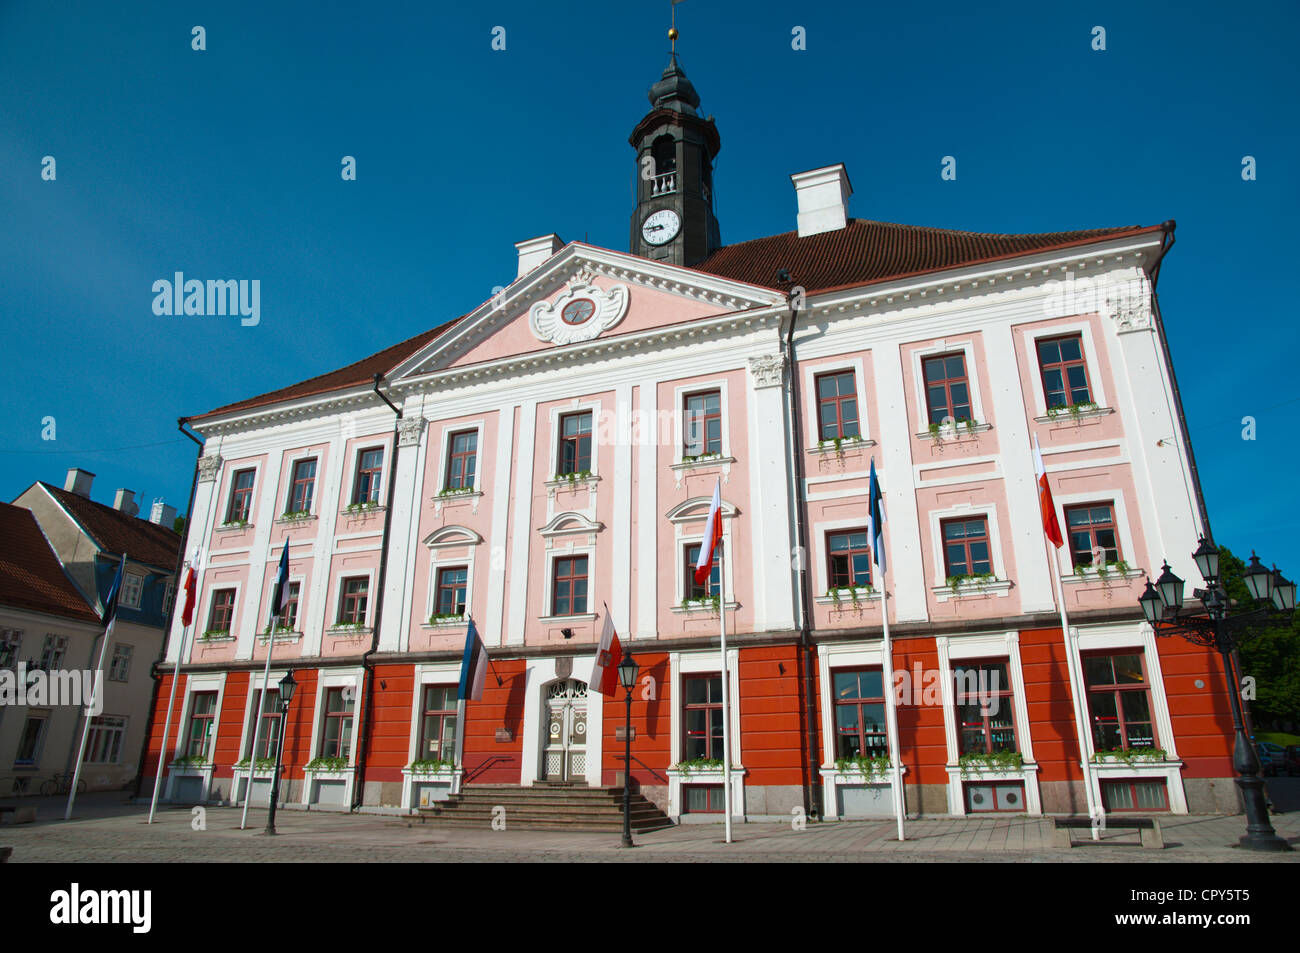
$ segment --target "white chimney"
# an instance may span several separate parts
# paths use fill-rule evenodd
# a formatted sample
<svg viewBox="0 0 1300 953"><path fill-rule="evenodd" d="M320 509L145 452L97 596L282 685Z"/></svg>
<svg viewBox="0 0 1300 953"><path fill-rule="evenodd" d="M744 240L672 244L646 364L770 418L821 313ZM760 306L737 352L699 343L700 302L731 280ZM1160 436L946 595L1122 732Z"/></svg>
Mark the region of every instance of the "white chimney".
<svg viewBox="0 0 1300 953"><path fill-rule="evenodd" d="M68 491L89 499L92 484L95 474L79 468L68 468L64 489Z"/></svg>
<svg viewBox="0 0 1300 953"><path fill-rule="evenodd" d="M149 519L150 522L161 526L167 529L172 529L176 516L177 511L173 506L166 505L160 497L152 503Z"/></svg>
<svg viewBox="0 0 1300 953"><path fill-rule="evenodd" d="M797 222L798 237L802 237L845 228L847 223L847 206L852 190L844 164L840 164L790 175L796 191L798 209Z"/></svg>
<svg viewBox="0 0 1300 953"><path fill-rule="evenodd" d="M517 279L537 268L563 247L564 243L555 233L519 242L514 245L518 251L518 266Z"/></svg>
<svg viewBox="0 0 1300 953"><path fill-rule="evenodd" d="M122 488L118 488L115 494L113 508L129 516L134 516L138 513L139 507L134 501L134 491Z"/></svg>

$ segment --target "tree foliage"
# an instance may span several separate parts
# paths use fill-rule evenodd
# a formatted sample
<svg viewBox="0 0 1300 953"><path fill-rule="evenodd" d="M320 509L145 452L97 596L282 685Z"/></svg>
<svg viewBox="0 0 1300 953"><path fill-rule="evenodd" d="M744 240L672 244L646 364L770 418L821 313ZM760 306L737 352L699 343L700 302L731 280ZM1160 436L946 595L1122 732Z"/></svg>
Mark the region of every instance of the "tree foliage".
<svg viewBox="0 0 1300 953"><path fill-rule="evenodd" d="M1294 721L1300 718L1300 621L1293 617L1290 621L1280 620L1264 624L1247 638L1239 649L1242 675L1255 678L1256 699L1250 705L1257 725L1280 721ZM1246 563L1223 547L1220 558L1220 574L1234 611L1245 611L1253 605L1244 577Z"/></svg>

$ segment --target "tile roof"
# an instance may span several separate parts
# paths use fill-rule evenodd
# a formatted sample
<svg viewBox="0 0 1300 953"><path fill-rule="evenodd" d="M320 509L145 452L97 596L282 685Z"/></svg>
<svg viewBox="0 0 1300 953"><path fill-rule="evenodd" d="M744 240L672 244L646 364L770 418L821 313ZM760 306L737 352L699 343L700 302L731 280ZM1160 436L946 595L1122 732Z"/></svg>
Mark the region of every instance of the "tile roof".
<svg viewBox="0 0 1300 953"><path fill-rule="evenodd" d="M169 527L164 528L147 520L125 514L111 507L47 483L41 482L41 486L75 518L105 552L116 555L125 552L131 560L151 566L174 571L181 545L181 537Z"/></svg>
<svg viewBox="0 0 1300 953"><path fill-rule="evenodd" d="M1034 234L988 234L851 219L845 228L800 238L794 231L725 246L692 267L697 271L771 288L781 288L776 276L779 269L788 268L794 283L810 293L872 283L1138 233L1159 230L1161 226L1139 226Z"/></svg>
<svg viewBox="0 0 1300 953"><path fill-rule="evenodd" d="M93 623L99 622L99 616L86 602L65 573L31 512L25 508L0 502L0 537L6 541L0 549L0 605L42 612Z"/></svg>
<svg viewBox="0 0 1300 953"><path fill-rule="evenodd" d="M339 369L274 391L219 407L209 412L185 419L196 421L221 414L250 409L279 402L346 389L364 384L370 386L376 373L386 374L458 322L458 318L438 327L431 329Z"/></svg>

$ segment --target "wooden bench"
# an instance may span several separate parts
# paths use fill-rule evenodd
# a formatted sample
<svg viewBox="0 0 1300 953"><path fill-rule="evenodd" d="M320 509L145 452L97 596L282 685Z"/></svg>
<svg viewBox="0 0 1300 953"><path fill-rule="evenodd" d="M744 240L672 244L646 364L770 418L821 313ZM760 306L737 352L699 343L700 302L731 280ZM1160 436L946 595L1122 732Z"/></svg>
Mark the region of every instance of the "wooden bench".
<svg viewBox="0 0 1300 953"><path fill-rule="evenodd" d="M1155 818L1107 814L1099 826L1103 830L1137 830L1140 834L1140 840L1142 848L1163 849L1164 845L1159 820ZM1073 830L1085 830L1091 832L1094 825L1090 818L1070 817L1053 819L1053 846L1067 848L1082 844L1092 843L1091 837L1076 842L1073 837Z"/></svg>

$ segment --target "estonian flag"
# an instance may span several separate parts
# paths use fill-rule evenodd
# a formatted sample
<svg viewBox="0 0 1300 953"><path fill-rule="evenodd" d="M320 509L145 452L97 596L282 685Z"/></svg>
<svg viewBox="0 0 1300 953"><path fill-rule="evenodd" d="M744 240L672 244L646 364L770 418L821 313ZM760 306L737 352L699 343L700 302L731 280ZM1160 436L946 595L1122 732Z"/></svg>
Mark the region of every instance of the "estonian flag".
<svg viewBox="0 0 1300 953"><path fill-rule="evenodd" d="M873 458L870 463L869 484L869 508L870 534L873 551L873 561L880 569L882 576L886 573L886 558L883 535L883 525L884 519L883 502Z"/></svg>
<svg viewBox="0 0 1300 953"><path fill-rule="evenodd" d="M468 627L458 690L458 700L481 700L485 677L489 662L488 653L471 618Z"/></svg>
<svg viewBox="0 0 1300 953"><path fill-rule="evenodd" d="M285 543L278 569L272 600L272 614L283 622L284 610L288 602L289 594L288 576L289 570L288 538L286 537Z"/></svg>
<svg viewBox="0 0 1300 953"><path fill-rule="evenodd" d="M111 629L112 625L115 620L121 588L124 576L126 554L122 553L119 564L105 601L104 620L106 629Z"/></svg>

